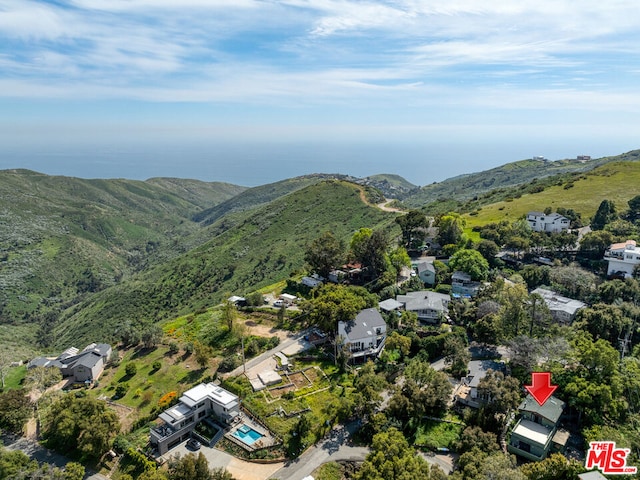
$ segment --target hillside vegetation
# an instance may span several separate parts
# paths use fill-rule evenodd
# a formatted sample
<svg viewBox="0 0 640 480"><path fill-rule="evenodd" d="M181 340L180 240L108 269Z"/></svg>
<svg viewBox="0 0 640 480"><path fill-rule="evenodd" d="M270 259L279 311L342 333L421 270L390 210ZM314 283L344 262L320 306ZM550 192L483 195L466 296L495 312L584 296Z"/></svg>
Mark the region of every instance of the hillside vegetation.
<svg viewBox="0 0 640 480"><path fill-rule="evenodd" d="M90 180L58 176L49 176L26 170L6 170L0 172L0 332L6 330L4 326L25 323L32 327L49 315L72 304L84 296L117 283L148 264L180 254L178 241L201 227L189 219L195 212L242 192L246 188L228 184L176 179L153 179L145 182L128 180Z"/></svg>
<svg viewBox="0 0 640 480"><path fill-rule="evenodd" d="M287 277L290 273L303 267L305 246L329 229L339 238L346 240L359 228L381 226L392 223L395 216L363 203L361 199L361 187L345 182L333 180L315 184L278 199L250 213L236 225L224 231L205 244L181 256L149 270L128 281L97 293L81 304L68 310L55 328L55 343L60 346L90 340L97 337L111 339L122 326L151 322L177 314L216 304L228 293L243 294Z"/></svg>
<svg viewBox="0 0 640 480"><path fill-rule="evenodd" d="M467 227L500 221L504 219L512 221L526 214L530 211L543 211L546 207L550 207L555 211L558 207L571 208L581 214L584 222L588 223L590 218L594 215L601 201L605 199L611 200L622 209L626 208L627 201L638 194L638 187L640 183L640 162L612 162L597 168L590 172L577 175L556 185L550 187L541 192L523 195L518 198L512 198L482 207L471 215L465 215Z"/></svg>
<svg viewBox="0 0 640 480"><path fill-rule="evenodd" d="M578 172L586 172L605 164L617 161L634 161L640 159L640 150L636 150L620 155L600 158L582 162L574 160L547 161L528 159L510 163L482 172L467 174L451 178L444 181L421 187L402 200L405 205L415 208L422 207L439 201L466 200L493 190L528 183L535 179L540 179L552 176Z"/></svg>

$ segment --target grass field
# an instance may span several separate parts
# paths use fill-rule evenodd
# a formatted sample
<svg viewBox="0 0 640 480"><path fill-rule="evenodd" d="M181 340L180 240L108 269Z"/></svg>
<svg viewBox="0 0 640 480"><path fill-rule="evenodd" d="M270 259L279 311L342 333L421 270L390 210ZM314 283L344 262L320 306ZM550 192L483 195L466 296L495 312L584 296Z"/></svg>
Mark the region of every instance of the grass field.
<svg viewBox="0 0 640 480"><path fill-rule="evenodd" d="M454 423L441 422L426 420L418 426L415 436L414 445L421 446L431 449L440 448L452 448L459 438L465 426ZM459 421L458 417L452 417L448 416L446 420Z"/></svg>
<svg viewBox="0 0 640 480"><path fill-rule="evenodd" d="M617 162L600 167L591 172L580 175L577 180L554 186L539 193L524 195L511 201L502 201L482 208L474 215L464 215L466 223L466 232L476 241L477 233L471 231L472 227L502 220L514 221L531 211L543 211L546 207L550 207L555 211L558 207L571 208L582 215L583 223L587 224L603 199L612 200L616 205L619 212L627 209L627 201L640 193L640 163L634 162Z"/></svg>

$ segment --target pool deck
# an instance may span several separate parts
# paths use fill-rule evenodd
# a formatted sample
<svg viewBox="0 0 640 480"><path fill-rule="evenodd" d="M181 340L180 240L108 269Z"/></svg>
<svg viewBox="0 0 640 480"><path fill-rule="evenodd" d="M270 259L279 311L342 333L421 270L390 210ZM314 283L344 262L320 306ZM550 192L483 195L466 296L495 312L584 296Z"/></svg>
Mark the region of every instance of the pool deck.
<svg viewBox="0 0 640 480"><path fill-rule="evenodd" d="M277 444L277 440L273 437L269 431L262 426L253 421L245 415L243 415L239 418L243 419L238 422L225 433L224 437L249 451L253 451L272 446ZM250 445L246 443L234 435L243 425L246 425L255 431L263 436Z"/></svg>

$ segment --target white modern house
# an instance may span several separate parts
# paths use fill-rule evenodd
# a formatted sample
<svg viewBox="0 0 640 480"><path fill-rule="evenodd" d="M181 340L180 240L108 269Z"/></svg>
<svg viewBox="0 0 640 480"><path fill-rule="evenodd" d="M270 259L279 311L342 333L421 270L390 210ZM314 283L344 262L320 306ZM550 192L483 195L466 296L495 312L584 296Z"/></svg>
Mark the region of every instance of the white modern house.
<svg viewBox="0 0 640 480"><path fill-rule="evenodd" d="M624 242L613 244L605 251L604 258L608 263L607 275L628 278L632 277L634 270L640 263L640 249L634 240L628 240Z"/></svg>
<svg viewBox="0 0 640 480"><path fill-rule="evenodd" d="M212 383L201 383L184 393L179 399L179 403L159 414L159 424L150 430L150 443L157 448L158 454L162 455L180 443L188 439L198 423L212 413L222 423L231 424L240 414L240 402L239 397Z"/></svg>
<svg viewBox="0 0 640 480"><path fill-rule="evenodd" d="M444 319L448 313L448 306L451 299L450 295L429 291L420 291L416 292L409 292L405 295L400 295L396 296L396 301L404 305L404 310L416 313L419 321L427 323L438 323Z"/></svg>
<svg viewBox="0 0 640 480"><path fill-rule="evenodd" d="M559 233L568 230L570 226L570 220L567 218L557 213L546 214L543 212L532 211L527 214L527 221L530 227L533 231L540 232Z"/></svg>
<svg viewBox="0 0 640 480"><path fill-rule="evenodd" d="M587 306L584 302L566 297L560 295L553 291L541 288L537 288L530 293L540 295L549 309L553 319L557 322L566 325L571 323L575 318L577 311Z"/></svg>
<svg viewBox="0 0 640 480"><path fill-rule="evenodd" d="M383 350L387 335L387 327L386 323L378 310L374 308L369 308L359 312L355 319L347 322L342 321L338 322L338 337L342 343L349 349L352 362L365 361L369 358L377 358Z"/></svg>

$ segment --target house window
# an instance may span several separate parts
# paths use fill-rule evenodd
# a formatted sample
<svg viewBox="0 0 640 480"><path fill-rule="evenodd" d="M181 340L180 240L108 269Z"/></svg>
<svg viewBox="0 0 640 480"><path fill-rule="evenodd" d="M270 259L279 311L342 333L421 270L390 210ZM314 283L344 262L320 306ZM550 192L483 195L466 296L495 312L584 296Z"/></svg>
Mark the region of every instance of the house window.
<svg viewBox="0 0 640 480"><path fill-rule="evenodd" d="M206 415L206 411L203 411L199 413L198 418L201 418L205 416Z"/></svg>

